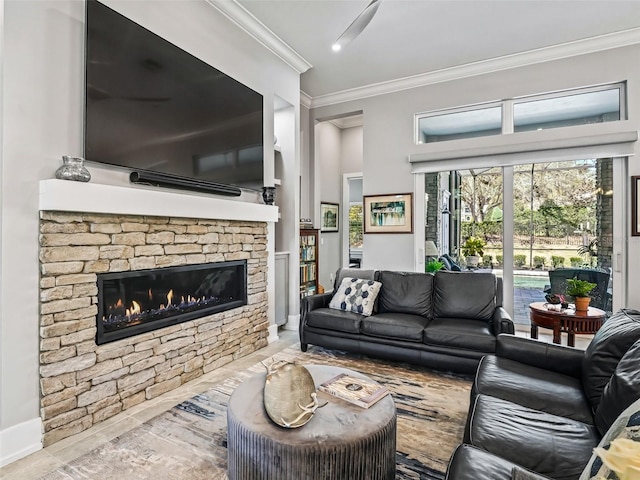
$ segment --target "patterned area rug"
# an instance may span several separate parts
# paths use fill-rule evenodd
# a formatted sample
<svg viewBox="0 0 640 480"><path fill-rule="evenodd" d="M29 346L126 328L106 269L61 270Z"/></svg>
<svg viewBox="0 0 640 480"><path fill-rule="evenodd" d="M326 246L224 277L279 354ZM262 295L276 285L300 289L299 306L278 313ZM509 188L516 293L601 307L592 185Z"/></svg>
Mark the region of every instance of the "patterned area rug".
<svg viewBox="0 0 640 480"><path fill-rule="evenodd" d="M95 479L106 480L137 479L170 480L225 480L227 463L226 438L226 408L229 397L237 385L247 378L259 372L264 372L264 367L260 363L221 382L209 390L186 401L43 477L44 480ZM286 349L274 356L272 360L288 360L303 364L316 364L340 366L364 373L391 390L397 409L397 467L396 480L442 480L449 457L462 438L469 401L471 377L433 372L425 368L382 361L347 353L312 347L304 354L297 346Z"/></svg>

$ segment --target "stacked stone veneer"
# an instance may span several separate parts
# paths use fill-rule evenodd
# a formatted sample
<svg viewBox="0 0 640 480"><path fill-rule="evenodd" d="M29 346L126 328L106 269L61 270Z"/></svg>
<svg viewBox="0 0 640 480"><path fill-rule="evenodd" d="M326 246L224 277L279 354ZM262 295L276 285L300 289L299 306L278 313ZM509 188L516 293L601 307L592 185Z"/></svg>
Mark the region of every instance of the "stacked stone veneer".
<svg viewBox="0 0 640 480"><path fill-rule="evenodd" d="M40 359L41 417L43 422L45 446L82 431L118 413L180 386L235 359L266 346L268 333L266 280L267 276L267 228L265 223L150 217L41 212L40 229ZM97 274L233 260L247 259L248 265L248 305L99 346L95 343L97 306Z"/></svg>

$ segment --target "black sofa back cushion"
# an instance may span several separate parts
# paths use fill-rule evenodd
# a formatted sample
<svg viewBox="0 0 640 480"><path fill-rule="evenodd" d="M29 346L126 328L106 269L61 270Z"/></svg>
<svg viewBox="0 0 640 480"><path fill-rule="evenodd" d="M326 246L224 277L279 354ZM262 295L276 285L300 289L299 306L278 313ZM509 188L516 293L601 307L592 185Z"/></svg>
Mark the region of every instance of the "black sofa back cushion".
<svg viewBox="0 0 640 480"><path fill-rule="evenodd" d="M433 276L429 273L401 272L393 272L386 270L379 271L378 281L383 284L378 297L378 313L406 313L431 318L431 292L433 288Z"/></svg>
<svg viewBox="0 0 640 480"><path fill-rule="evenodd" d="M441 270L436 273L433 300L434 318L462 318L482 320L488 321L492 319L497 304L496 300L497 280L494 274L482 272L450 272Z"/></svg>
<svg viewBox="0 0 640 480"><path fill-rule="evenodd" d="M338 289L343 279L349 277L367 280L377 280L377 271L372 269L367 269L343 268L339 268L336 273L334 283L333 290L335 293Z"/></svg>
<svg viewBox="0 0 640 480"><path fill-rule="evenodd" d="M604 390L595 414L595 425L603 436L619 415L630 405L635 401L640 398L640 340L633 344L619 362L613 375Z"/></svg>
<svg viewBox="0 0 640 480"><path fill-rule="evenodd" d="M593 338L586 350L582 363L582 381L585 392L594 411L598 408L603 392L617 368L619 362L633 344L640 339L640 311L628 309L622 309L607 320Z"/></svg>
<svg viewBox="0 0 640 480"><path fill-rule="evenodd" d="M383 271L379 271L379 280L382 284L378 300L378 309L379 313L401 313L419 315L430 318L432 313L432 301L433 275L426 273Z"/></svg>

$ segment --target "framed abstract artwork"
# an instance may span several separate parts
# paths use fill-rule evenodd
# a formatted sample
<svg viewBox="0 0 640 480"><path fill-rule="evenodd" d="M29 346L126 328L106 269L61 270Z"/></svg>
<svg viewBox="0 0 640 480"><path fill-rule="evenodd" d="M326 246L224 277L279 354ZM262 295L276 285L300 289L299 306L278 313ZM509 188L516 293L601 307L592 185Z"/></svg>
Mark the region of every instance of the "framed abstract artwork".
<svg viewBox="0 0 640 480"><path fill-rule="evenodd" d="M339 204L332 203L326 202L321 202L321 232L338 232L339 228Z"/></svg>
<svg viewBox="0 0 640 480"><path fill-rule="evenodd" d="M413 228L412 215L412 193L406 193L404 194L374 195L364 196L364 234L377 233L412 233Z"/></svg>

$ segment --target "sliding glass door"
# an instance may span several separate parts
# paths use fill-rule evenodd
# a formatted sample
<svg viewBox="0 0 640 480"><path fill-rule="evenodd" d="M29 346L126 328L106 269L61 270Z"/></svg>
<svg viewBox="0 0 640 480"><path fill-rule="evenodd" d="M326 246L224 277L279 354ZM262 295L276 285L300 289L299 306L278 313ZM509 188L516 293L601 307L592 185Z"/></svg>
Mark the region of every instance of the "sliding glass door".
<svg viewBox="0 0 640 480"><path fill-rule="evenodd" d="M547 293L560 293L552 280L560 274L594 279L593 305L608 312L613 310L623 262L613 262L617 255L623 254L619 240L624 236L621 230L620 214L614 207L622 201L613 197L616 174L621 177L623 159L599 158L561 162L531 163L507 167L477 168L424 174L425 221L424 234L427 248L433 241L446 268L479 271L492 271L503 279L505 286L505 303L517 324L528 325L528 304L544 300ZM434 259L426 256L425 262Z"/></svg>

